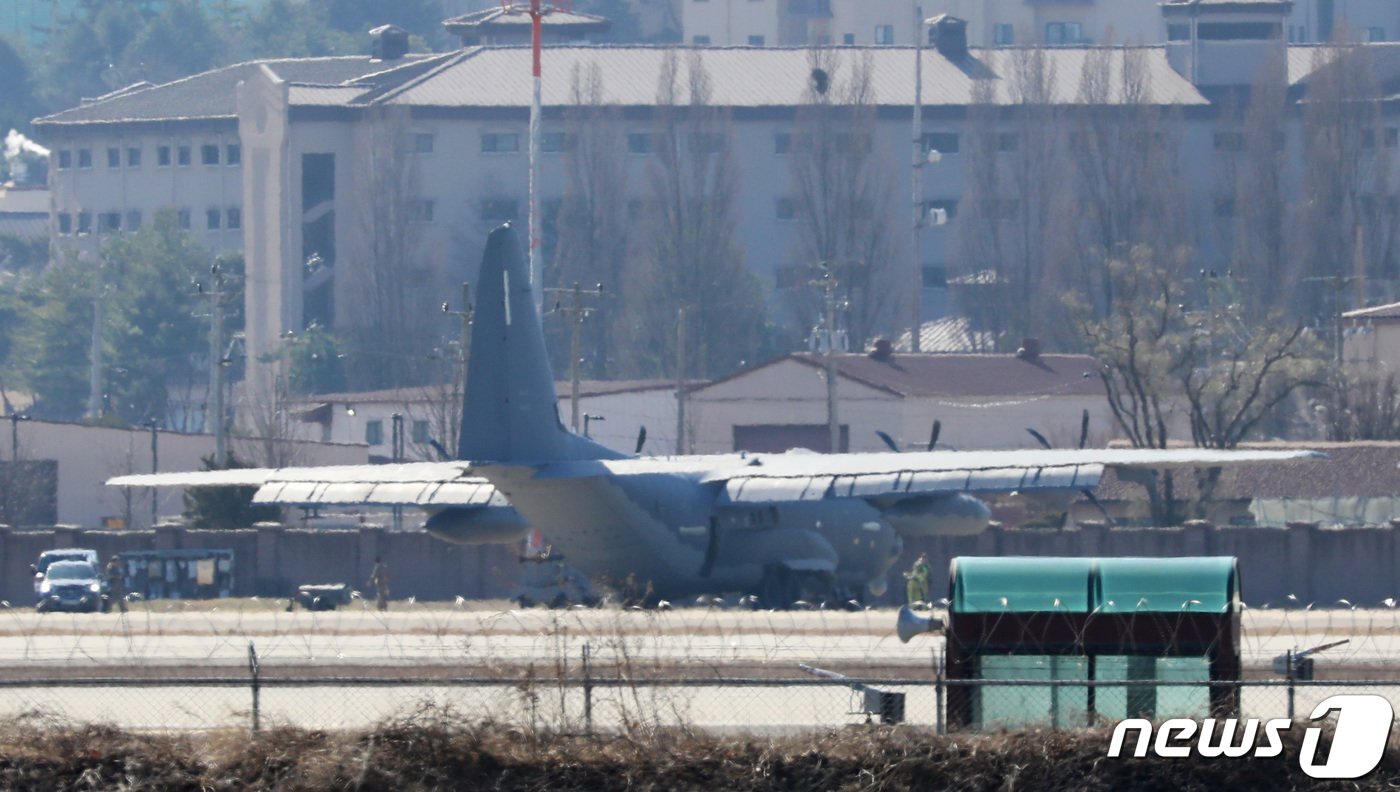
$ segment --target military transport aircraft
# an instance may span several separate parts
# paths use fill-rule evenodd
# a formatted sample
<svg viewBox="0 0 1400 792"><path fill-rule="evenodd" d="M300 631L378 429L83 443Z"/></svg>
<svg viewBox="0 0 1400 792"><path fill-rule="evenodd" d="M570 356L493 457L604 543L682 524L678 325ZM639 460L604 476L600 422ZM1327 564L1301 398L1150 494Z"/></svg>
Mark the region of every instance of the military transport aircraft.
<svg viewBox="0 0 1400 792"><path fill-rule="evenodd" d="M977 533L986 527L990 511L978 496L1012 493L1066 502L1076 493L1095 486L1106 467L1137 476L1156 469L1289 461L1322 456L1308 451L1117 450L1101 449L821 454L788 452L664 457L627 457L566 430L559 420L552 374L524 260L514 230L506 225L490 233L481 265L458 461L381 465L237 470L119 476L107 483L116 486L258 486L255 502L307 506L418 506L428 514L425 529L446 540L463 543L518 542L531 526L539 528L586 575L651 582L657 596L673 599L707 593L755 594L762 605L782 608L800 598L858 599L884 593L886 576L908 536Z"/></svg>

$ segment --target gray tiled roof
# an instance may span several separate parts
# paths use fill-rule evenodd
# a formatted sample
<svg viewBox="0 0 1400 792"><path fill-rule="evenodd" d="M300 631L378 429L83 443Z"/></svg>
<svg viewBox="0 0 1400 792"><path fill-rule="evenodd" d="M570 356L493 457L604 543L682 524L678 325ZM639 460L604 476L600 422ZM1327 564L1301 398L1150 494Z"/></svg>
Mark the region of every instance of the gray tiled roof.
<svg viewBox="0 0 1400 792"><path fill-rule="evenodd" d="M531 93L528 47L493 47L466 49L426 75L385 93L386 101L416 106L451 107L501 107L525 105ZM732 107L773 107L800 104L811 78L812 63L809 49L727 47L679 50L682 71L695 55L709 73L713 105ZM606 104L625 106L655 105L658 81L670 48L643 46L555 46L543 51L544 105L569 104L573 70L598 66ZM1150 102L1165 105L1206 105L1207 100L1191 83L1171 69L1161 48L1066 48L1043 49L1045 61L1054 76L1051 102L1062 104L1079 103L1082 76L1093 57L1110 58L1115 92L1120 84L1125 64L1136 57L1145 71ZM978 77L992 80L995 103L1013 102L1009 77L1029 51L1013 48L973 49L968 59L955 63L933 49L924 50L924 103L930 106L956 106L970 104ZM838 70L851 67L857 58L870 57L875 100L880 105L912 105L914 93L913 50L907 47L834 48ZM684 71L679 82L684 102Z"/></svg>
<svg viewBox="0 0 1400 792"><path fill-rule="evenodd" d="M1400 302L1353 310L1345 312L1342 316L1349 319L1391 319L1400 318Z"/></svg>
<svg viewBox="0 0 1400 792"><path fill-rule="evenodd" d="M263 64L287 82L333 85L375 74L414 65L426 57L419 55L409 55L404 60L390 62L376 61L367 56L354 56L282 59L247 62L202 73L168 83L112 94L36 120L37 125L158 121L182 119L233 119L236 115L236 85Z"/></svg>
<svg viewBox="0 0 1400 792"><path fill-rule="evenodd" d="M980 397L1103 396L1102 381L1095 374L1098 365L1091 356L1048 354L1030 360L1006 354L896 354L885 361L866 354L843 354L836 357L836 366L841 376L905 397ZM802 352L789 357L818 368L825 366L824 356Z"/></svg>
<svg viewBox="0 0 1400 792"><path fill-rule="evenodd" d="M528 28L533 25L528 11L502 8L480 10L445 20L441 23L455 34L462 29L481 27L513 27ZM542 24L550 26L605 27L609 24L607 19L599 16L571 11L552 10L543 17Z"/></svg>

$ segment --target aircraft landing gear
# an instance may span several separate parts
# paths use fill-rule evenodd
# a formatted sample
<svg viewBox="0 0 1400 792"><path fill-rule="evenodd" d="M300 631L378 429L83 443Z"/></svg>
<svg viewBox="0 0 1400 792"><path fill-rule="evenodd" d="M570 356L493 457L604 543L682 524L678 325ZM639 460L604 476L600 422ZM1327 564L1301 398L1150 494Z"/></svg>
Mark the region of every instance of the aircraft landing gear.
<svg viewBox="0 0 1400 792"><path fill-rule="evenodd" d="M830 573L814 571L796 571L782 565L774 564L766 567L758 588L756 606L761 609L788 610L803 606L796 603L804 603L811 608L844 606L835 596L838 590Z"/></svg>

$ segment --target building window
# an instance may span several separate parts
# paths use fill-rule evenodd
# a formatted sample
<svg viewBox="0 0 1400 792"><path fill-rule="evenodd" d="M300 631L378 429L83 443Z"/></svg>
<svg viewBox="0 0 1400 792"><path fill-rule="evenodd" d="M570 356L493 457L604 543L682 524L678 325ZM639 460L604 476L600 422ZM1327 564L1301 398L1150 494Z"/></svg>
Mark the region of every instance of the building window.
<svg viewBox="0 0 1400 792"><path fill-rule="evenodd" d="M1167 41L1188 41L1190 38L1190 26L1185 24L1169 24L1167 27Z"/></svg>
<svg viewBox="0 0 1400 792"><path fill-rule="evenodd" d="M1019 145L1019 137L1017 133L1013 132L998 132L996 135L996 151L1003 153L1012 152L1017 150Z"/></svg>
<svg viewBox="0 0 1400 792"><path fill-rule="evenodd" d="M171 148L167 145L163 145L157 147L157 163L158 167L169 167L171 164Z"/></svg>
<svg viewBox="0 0 1400 792"><path fill-rule="evenodd" d="M692 45L697 46L707 46L711 44L711 37L707 35L696 35L692 37Z"/></svg>
<svg viewBox="0 0 1400 792"><path fill-rule="evenodd" d="M216 208L208 208L206 211L206 230L218 230L221 226L222 213L220 209Z"/></svg>
<svg viewBox="0 0 1400 792"><path fill-rule="evenodd" d="M1382 42L1387 41L1385 34L1384 28L1380 27L1367 27L1367 40L1370 42Z"/></svg>
<svg viewBox="0 0 1400 792"><path fill-rule="evenodd" d="M77 150L78 167L82 169L92 168L92 154L90 149L83 148Z"/></svg>
<svg viewBox="0 0 1400 792"><path fill-rule="evenodd" d="M563 132L546 132L541 134L541 151L547 153L558 153L574 149L574 137Z"/></svg>
<svg viewBox="0 0 1400 792"><path fill-rule="evenodd" d="M1214 133L1214 149L1218 151L1242 151L1245 146L1244 136L1242 131L1234 130L1223 130Z"/></svg>
<svg viewBox="0 0 1400 792"><path fill-rule="evenodd" d="M924 288L947 288L947 271L946 266L938 265L930 265L922 267L922 280Z"/></svg>
<svg viewBox="0 0 1400 792"><path fill-rule="evenodd" d="M191 226L191 213L189 209L185 208L178 209L178 219L179 227L184 230L190 230Z"/></svg>
<svg viewBox="0 0 1400 792"><path fill-rule="evenodd" d="M651 153L653 145L653 138L651 134L643 133L629 133L627 136L627 149L629 154L639 155L643 155Z"/></svg>
<svg viewBox="0 0 1400 792"><path fill-rule="evenodd" d="M91 233L91 215L87 212L78 212L77 215L76 229L78 234L86 234Z"/></svg>
<svg viewBox="0 0 1400 792"><path fill-rule="evenodd" d="M231 230L236 230L241 229L241 208L237 207L232 207L227 209L226 218L226 227Z"/></svg>
<svg viewBox="0 0 1400 792"><path fill-rule="evenodd" d="M429 440L429 422L426 420L414 420L411 429L411 438L414 443L427 443Z"/></svg>
<svg viewBox="0 0 1400 792"><path fill-rule="evenodd" d="M855 45L855 35L851 33L845 33L842 37L842 43L847 46L851 46Z"/></svg>
<svg viewBox="0 0 1400 792"><path fill-rule="evenodd" d="M100 213L98 216L98 232L104 234L113 233L120 231L121 225L121 216L120 212L112 211Z"/></svg>
<svg viewBox="0 0 1400 792"><path fill-rule="evenodd" d="M116 147L108 147L106 151L107 157L107 168L119 168L121 163L121 155L120 148Z"/></svg>
<svg viewBox="0 0 1400 792"><path fill-rule="evenodd" d="M58 164L57 166L60 170L72 168L72 151L65 149L58 151Z"/></svg>
<svg viewBox="0 0 1400 792"><path fill-rule="evenodd" d="M924 134L924 152L936 151L942 154L955 154L959 152L960 144L959 134L954 132L933 132Z"/></svg>
<svg viewBox="0 0 1400 792"><path fill-rule="evenodd" d="M1010 46L1015 44L1014 25L1007 23L999 23L994 25L993 32L993 44L996 46Z"/></svg>
<svg viewBox="0 0 1400 792"><path fill-rule="evenodd" d="M788 154L791 149L792 141L792 134L785 132L775 133L774 140L774 153L779 156Z"/></svg>
<svg viewBox="0 0 1400 792"><path fill-rule="evenodd" d="M518 208L517 201L513 199L484 199L481 203L481 220L489 222L507 222L516 221L518 214Z"/></svg>
<svg viewBox="0 0 1400 792"><path fill-rule="evenodd" d="M958 209L958 203L957 199L933 199L925 202L925 217L933 218L935 211L942 211L946 220L951 221L956 218Z"/></svg>
<svg viewBox="0 0 1400 792"><path fill-rule="evenodd" d="M408 205L408 218L410 222L421 223L432 223L435 219L435 201L430 199L425 200L411 200Z"/></svg>
<svg viewBox="0 0 1400 792"><path fill-rule="evenodd" d="M434 135L431 133L413 133L411 144L411 152L416 155L426 155L434 153Z"/></svg>
<svg viewBox="0 0 1400 792"><path fill-rule="evenodd" d="M182 167L189 166L192 160L192 150L190 146L186 145L177 146L177 165Z"/></svg>
<svg viewBox="0 0 1400 792"><path fill-rule="evenodd" d="M1045 43L1051 46L1082 43L1081 25L1076 22L1051 22L1046 24L1045 33Z"/></svg>
<svg viewBox="0 0 1400 792"><path fill-rule="evenodd" d="M142 214L140 210L130 210L126 212L125 223L125 231L132 232L139 230L142 225Z"/></svg>
<svg viewBox="0 0 1400 792"><path fill-rule="evenodd" d="M894 30L893 25L885 25L876 25L874 35L874 43L877 45L894 45Z"/></svg>
<svg viewBox="0 0 1400 792"><path fill-rule="evenodd" d="M775 202L775 218L781 221L791 221L795 219L796 215L796 209L794 199L786 197L778 197Z"/></svg>
<svg viewBox="0 0 1400 792"><path fill-rule="evenodd" d="M205 144L201 146L201 160L202 164L207 166L219 164L219 146L215 144Z"/></svg>
<svg viewBox="0 0 1400 792"><path fill-rule="evenodd" d="M481 152L490 154L519 152L519 135L515 133L483 133L481 137Z"/></svg>
<svg viewBox="0 0 1400 792"><path fill-rule="evenodd" d="M765 45L765 37L762 35L749 35L747 38L748 46L761 47Z"/></svg>
<svg viewBox="0 0 1400 792"><path fill-rule="evenodd" d="M368 445L374 446L383 444L383 425L381 420L371 420L366 422L365 427L365 440Z"/></svg>
<svg viewBox="0 0 1400 792"><path fill-rule="evenodd" d="M225 148L225 164L231 166L236 166L241 164L241 144L228 144Z"/></svg>
<svg viewBox="0 0 1400 792"><path fill-rule="evenodd" d="M132 168L140 167L142 156L142 149L139 147L127 147L127 167Z"/></svg>
<svg viewBox="0 0 1400 792"><path fill-rule="evenodd" d="M61 235L68 235L72 233L72 216L67 213L57 213L58 230Z"/></svg>

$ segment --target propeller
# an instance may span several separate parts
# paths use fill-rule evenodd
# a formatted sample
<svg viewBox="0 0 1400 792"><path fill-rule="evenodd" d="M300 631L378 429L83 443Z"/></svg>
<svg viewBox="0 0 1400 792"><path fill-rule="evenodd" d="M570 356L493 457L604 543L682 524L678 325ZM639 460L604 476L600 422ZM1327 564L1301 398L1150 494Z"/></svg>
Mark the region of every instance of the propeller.
<svg viewBox="0 0 1400 792"><path fill-rule="evenodd" d="M929 451L933 451L938 441L941 431L941 420L935 420L932 425L930 438L926 450Z"/></svg>
<svg viewBox="0 0 1400 792"><path fill-rule="evenodd" d="M899 453L902 451L901 450L893 439L884 431L877 430L876 434L892 452Z"/></svg>
<svg viewBox="0 0 1400 792"><path fill-rule="evenodd" d="M1052 445L1044 435L1032 428L1027 428L1026 431L1031 435L1046 449L1053 449Z"/></svg>
<svg viewBox="0 0 1400 792"><path fill-rule="evenodd" d="M930 437L926 449L928 451L933 451L938 441L941 431L941 420L935 420L932 425ZM884 444L893 452L902 454L902 450L889 434L883 431L877 430L875 433Z"/></svg>
<svg viewBox="0 0 1400 792"><path fill-rule="evenodd" d="M428 441L429 445L437 452L440 457L441 461L448 461L452 458L440 442L434 438L429 438Z"/></svg>
<svg viewBox="0 0 1400 792"><path fill-rule="evenodd" d="M1089 410L1087 408L1082 411L1080 436L1078 446L1081 449L1085 448L1088 437L1090 418Z"/></svg>
<svg viewBox="0 0 1400 792"><path fill-rule="evenodd" d="M647 436L647 430L645 426L641 426L638 433L634 451L634 455L640 455L644 447Z"/></svg>

